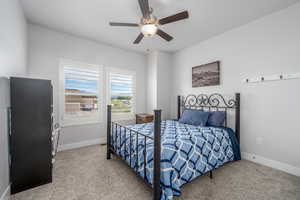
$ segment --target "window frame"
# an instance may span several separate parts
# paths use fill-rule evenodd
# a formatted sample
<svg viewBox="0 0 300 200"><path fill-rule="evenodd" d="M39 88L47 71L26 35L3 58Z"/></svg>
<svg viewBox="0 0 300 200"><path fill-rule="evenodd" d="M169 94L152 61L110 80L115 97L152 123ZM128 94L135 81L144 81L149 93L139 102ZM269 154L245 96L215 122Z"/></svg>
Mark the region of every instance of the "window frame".
<svg viewBox="0 0 300 200"><path fill-rule="evenodd" d="M112 113L112 116L113 120L135 120L136 108L136 86L137 88L136 79L136 71L131 70L127 70L116 68L108 67L110 68L106 68L106 84L107 88L106 93L107 94L106 101L109 106L111 103L111 89L110 78L110 74L113 73L124 75L132 76L133 78L133 99L132 112L128 113Z"/></svg>
<svg viewBox="0 0 300 200"><path fill-rule="evenodd" d="M82 62L66 59L62 59L60 60L59 69L59 89L60 87L59 94L59 120L62 127L77 126L92 124L96 124L101 123L103 119L103 114L102 116L103 111L104 99L104 91L103 70L103 66L95 64L90 64ZM65 118L65 77L64 68L68 65L73 65L75 69L76 68L97 70L99 71L98 90L98 114L94 117L79 117L76 119Z"/></svg>

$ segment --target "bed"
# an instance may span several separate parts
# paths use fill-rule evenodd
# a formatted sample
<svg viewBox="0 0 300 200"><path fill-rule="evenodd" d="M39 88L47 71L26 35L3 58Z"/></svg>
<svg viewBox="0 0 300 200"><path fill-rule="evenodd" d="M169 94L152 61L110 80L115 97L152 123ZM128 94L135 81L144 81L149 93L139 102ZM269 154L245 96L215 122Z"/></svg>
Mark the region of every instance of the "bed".
<svg viewBox="0 0 300 200"><path fill-rule="evenodd" d="M126 162L128 166L132 168L137 175L144 180L146 184L153 188L153 200L172 200L174 196L181 196L181 186L207 173L212 177L212 171L222 166L226 163L239 160L240 158L239 140L240 136L240 124L239 120L240 112L240 94L236 94L234 99L226 100L221 94L215 94L209 95L201 94L199 95L190 95L186 97L178 96L178 120L185 109L198 109L210 111L217 110L222 110L226 112L226 118L223 126L219 127L209 126L197 126L181 123L177 120L171 120L161 121L161 110L155 110L155 118L153 123L140 124L125 126L111 120L111 106L108 104L107 117L108 122L107 131L107 159L111 159L111 153L117 156ZM234 112L234 117L235 131L228 126L228 116L232 116L230 110Z"/></svg>

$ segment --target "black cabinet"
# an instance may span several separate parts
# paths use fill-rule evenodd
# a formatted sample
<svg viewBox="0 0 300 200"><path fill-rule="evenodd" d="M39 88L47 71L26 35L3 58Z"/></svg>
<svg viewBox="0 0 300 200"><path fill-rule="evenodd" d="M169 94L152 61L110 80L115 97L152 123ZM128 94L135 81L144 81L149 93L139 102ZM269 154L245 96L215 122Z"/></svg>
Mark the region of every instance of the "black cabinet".
<svg viewBox="0 0 300 200"><path fill-rule="evenodd" d="M11 101L11 131L10 142L11 164L11 192L12 194L44 184L52 182L52 111L52 88L51 81L47 80L43 80L11 77L10 81Z"/></svg>

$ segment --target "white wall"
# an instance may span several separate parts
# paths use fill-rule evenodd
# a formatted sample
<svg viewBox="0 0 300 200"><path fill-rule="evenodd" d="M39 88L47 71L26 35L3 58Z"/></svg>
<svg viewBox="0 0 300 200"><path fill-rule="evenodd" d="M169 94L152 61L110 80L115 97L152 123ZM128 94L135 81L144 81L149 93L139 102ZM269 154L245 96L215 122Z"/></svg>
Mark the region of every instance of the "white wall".
<svg viewBox="0 0 300 200"><path fill-rule="evenodd" d="M152 114L154 109L162 109L162 119L169 119L170 115L170 110L171 78L170 69L172 63L171 58L171 54L158 51L152 51L147 56L148 60L147 77L147 112Z"/></svg>
<svg viewBox="0 0 300 200"><path fill-rule="evenodd" d="M26 72L26 61L27 57L26 53L27 49L27 29L26 20L20 4L18 0L1 0L0 5L0 25L1 29L0 34L0 76L23 76Z"/></svg>
<svg viewBox="0 0 300 200"><path fill-rule="evenodd" d="M246 84L242 83L242 78L263 75L268 75L284 73L300 73L300 5L299 3L291 7L248 24L178 52L174 55L173 70L173 92L172 115L176 117L176 95L185 95L189 93L206 93L219 92L228 95L233 94L236 92L241 92L241 145L242 151L262 156L262 157L288 164L300 168L300 133L299 129L300 119L299 115L300 111L300 80L291 80L261 83L257 84ZM212 87L192 88L191 83L191 73L192 67L210 62L217 60L221 60L221 85Z"/></svg>
<svg viewBox="0 0 300 200"><path fill-rule="evenodd" d="M137 75L137 97L136 101L137 105L137 112L145 112L146 108L146 83L145 79L146 69L146 56L142 54L116 48L92 41L81 38L58 32L47 29L40 26L29 24L29 59L28 72L30 76L37 78L51 79L54 87L54 112L56 116L56 121L58 120L59 98L58 90L59 88L59 62L61 58L64 58L87 63L103 65L106 67L111 67L131 70L135 70ZM89 125L69 127L64 128L61 139L61 143L63 145L81 142L102 138L106 136L104 123L106 114L103 112L104 121L100 124Z"/></svg>
<svg viewBox="0 0 300 200"><path fill-rule="evenodd" d="M26 58L27 46L26 48L27 38L26 21L21 7L18 0L1 0L0 5L0 28L1 26L0 35L0 77L5 76L24 76L26 72ZM5 91L5 82L1 79L0 93L1 97L0 104L0 168L0 200L9 185L9 176L8 157L7 114L6 110L7 104L8 92ZM8 198L7 194L6 196L2 198Z"/></svg>
<svg viewBox="0 0 300 200"><path fill-rule="evenodd" d="M8 142L8 118L7 116L8 112L7 108L8 108L10 103L9 98L10 98L9 87L9 82L7 78L0 78L0 89L1 93L0 97L0 200L7 198L9 191L9 164L8 151L9 153L8 147L9 149Z"/></svg>
<svg viewBox="0 0 300 200"><path fill-rule="evenodd" d="M157 108L157 68L158 56L158 52L156 51L152 51L154 52L150 52L147 56L147 112L149 113L153 113L153 110Z"/></svg>
<svg viewBox="0 0 300 200"><path fill-rule="evenodd" d="M162 119L170 119L170 115L171 103L170 105L171 97L171 81L173 77L172 76L170 72L171 72L172 56L168 53L163 52L159 52L158 54L157 71L157 108L162 109Z"/></svg>

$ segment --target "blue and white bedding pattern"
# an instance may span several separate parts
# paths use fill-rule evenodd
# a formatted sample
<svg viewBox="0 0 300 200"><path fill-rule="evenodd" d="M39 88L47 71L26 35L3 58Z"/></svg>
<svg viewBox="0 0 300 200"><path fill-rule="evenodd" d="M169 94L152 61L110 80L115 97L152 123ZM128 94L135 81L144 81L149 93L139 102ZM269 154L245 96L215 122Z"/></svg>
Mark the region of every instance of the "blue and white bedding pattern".
<svg viewBox="0 0 300 200"><path fill-rule="evenodd" d="M179 123L178 121L167 120L161 123L161 200L172 200L174 196L179 196L181 193L181 186L210 171L219 167L228 162L240 159L240 152L238 143L234 133L231 129L219 127L202 127ZM116 153L124 159L133 169L137 170L139 176L146 179L149 184L152 184L153 178L153 153L154 142L151 138L146 139L146 174L144 171L144 155L145 137L131 132L131 139L128 129L125 134L125 128L118 128L113 131L112 141L113 147ZM153 123L130 125L126 127L139 132L145 135L153 137ZM131 164L130 161L130 151L131 153Z"/></svg>

